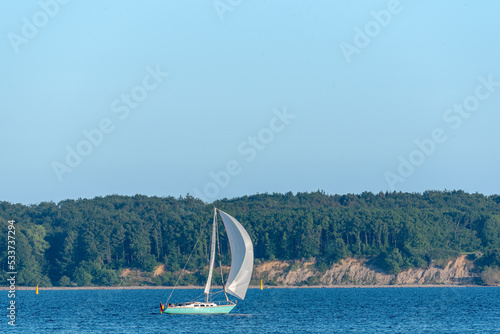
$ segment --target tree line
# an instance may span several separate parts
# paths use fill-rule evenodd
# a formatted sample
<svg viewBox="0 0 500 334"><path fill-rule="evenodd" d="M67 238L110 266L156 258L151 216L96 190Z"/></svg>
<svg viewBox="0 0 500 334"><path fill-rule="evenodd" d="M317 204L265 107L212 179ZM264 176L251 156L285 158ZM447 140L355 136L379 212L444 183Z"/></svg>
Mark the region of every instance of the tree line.
<svg viewBox="0 0 500 334"><path fill-rule="evenodd" d="M236 217L248 231L254 245L255 258L259 260L295 260L315 258L320 270L346 257L368 258L376 265L387 272L394 273L413 267L422 267L448 260L461 254L468 254L475 259L478 268L488 273L500 267L500 195L487 196L456 191L427 191L423 193L373 193L329 195L319 191L311 193L261 194L221 200L209 205L189 195L181 198L113 195L89 199L65 200L58 203L45 202L35 205L26 205L0 202L0 255L3 265L0 272L5 286L8 269L7 225L9 220L15 220L17 284L30 286L111 285L120 284L119 272L123 268L136 268L150 273L160 264L165 264L166 273L155 280L154 284L174 285L178 274L190 256L186 269L191 274L181 279L181 284L203 284L208 264L210 231L213 206L217 207ZM220 225L222 263L230 264L227 240Z"/></svg>

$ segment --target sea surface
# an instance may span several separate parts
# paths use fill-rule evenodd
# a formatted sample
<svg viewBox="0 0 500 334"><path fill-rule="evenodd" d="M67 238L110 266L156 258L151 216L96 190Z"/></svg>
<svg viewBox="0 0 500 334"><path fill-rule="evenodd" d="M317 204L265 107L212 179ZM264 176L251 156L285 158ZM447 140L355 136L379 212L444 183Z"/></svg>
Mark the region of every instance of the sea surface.
<svg viewBox="0 0 500 334"><path fill-rule="evenodd" d="M0 332L35 333L500 333L500 288L336 288L300 289L250 289L245 300L240 302L229 315L172 315L160 314L160 302L166 303L171 290L78 290L62 291L41 289L39 295L32 291L16 291L16 327L8 326L7 309L8 302L7 291L0 291L4 313L1 319ZM185 302L201 294L202 290L175 290L169 302Z"/></svg>

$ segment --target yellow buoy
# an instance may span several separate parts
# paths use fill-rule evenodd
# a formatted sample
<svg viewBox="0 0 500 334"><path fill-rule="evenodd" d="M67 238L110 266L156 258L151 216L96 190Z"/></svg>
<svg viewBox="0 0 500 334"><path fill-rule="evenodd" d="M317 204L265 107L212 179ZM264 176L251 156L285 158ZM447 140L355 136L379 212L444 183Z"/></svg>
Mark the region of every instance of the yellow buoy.
<svg viewBox="0 0 500 334"><path fill-rule="evenodd" d="M261 290L263 290L263 281L261 278Z"/></svg>
<svg viewBox="0 0 500 334"><path fill-rule="evenodd" d="M37 283L36 290L36 294L39 294L38 284Z"/></svg>

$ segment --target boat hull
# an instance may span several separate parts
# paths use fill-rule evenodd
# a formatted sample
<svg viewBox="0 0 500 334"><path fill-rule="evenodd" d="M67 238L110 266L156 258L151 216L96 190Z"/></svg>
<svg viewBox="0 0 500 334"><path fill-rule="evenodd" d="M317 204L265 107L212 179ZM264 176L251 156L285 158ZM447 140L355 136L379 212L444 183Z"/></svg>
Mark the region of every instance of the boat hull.
<svg viewBox="0 0 500 334"><path fill-rule="evenodd" d="M163 313L168 314L226 314L230 312L236 305L222 305L220 306L198 307L169 307L165 309Z"/></svg>

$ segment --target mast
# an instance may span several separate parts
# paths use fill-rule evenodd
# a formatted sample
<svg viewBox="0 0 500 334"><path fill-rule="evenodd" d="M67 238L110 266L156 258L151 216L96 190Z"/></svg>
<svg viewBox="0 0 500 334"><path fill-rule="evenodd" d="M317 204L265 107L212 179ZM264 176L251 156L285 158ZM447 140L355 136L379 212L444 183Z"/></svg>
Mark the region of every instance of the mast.
<svg viewBox="0 0 500 334"><path fill-rule="evenodd" d="M212 232L211 247L210 256L209 273L206 284L204 293L206 294L206 300L208 304L209 299L209 295L211 284L214 266L215 256L216 239L217 225L217 211L214 207L214 214Z"/></svg>

